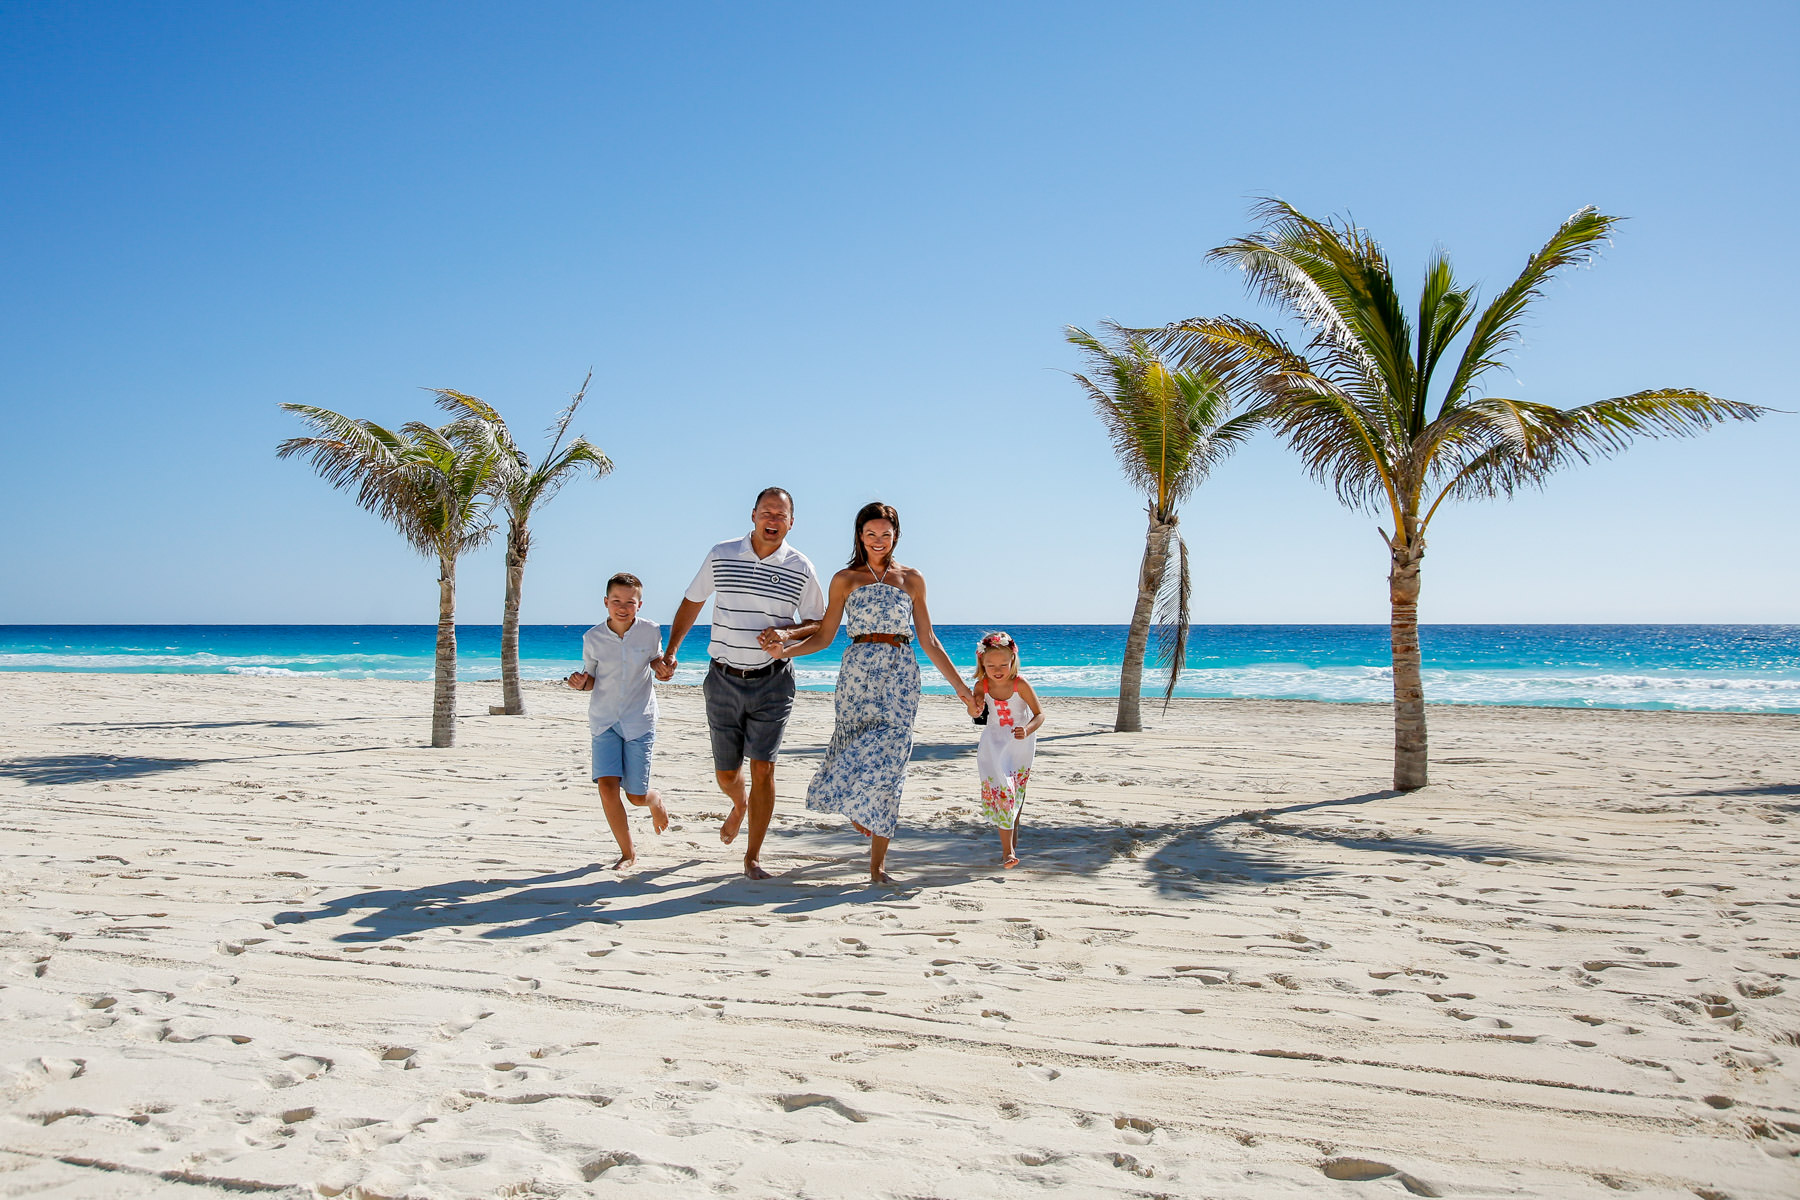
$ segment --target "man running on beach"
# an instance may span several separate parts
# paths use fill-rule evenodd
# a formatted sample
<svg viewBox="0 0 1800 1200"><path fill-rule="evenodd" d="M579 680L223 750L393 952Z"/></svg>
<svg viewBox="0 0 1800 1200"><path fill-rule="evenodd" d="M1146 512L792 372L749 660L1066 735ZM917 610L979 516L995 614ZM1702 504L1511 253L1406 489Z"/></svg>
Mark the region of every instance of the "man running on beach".
<svg viewBox="0 0 1800 1200"><path fill-rule="evenodd" d="M710 596L716 594L709 650L712 661L703 687L717 783L733 806L721 829L721 841L731 844L748 814L749 828L743 871L751 880L771 878L758 861L775 803L775 763L796 690L790 662L770 657L763 647L780 642L779 630L791 639L809 637L817 629L825 608L822 588L810 559L784 542L794 523L793 500L785 489L770 486L757 495L750 534L712 547L674 616L657 674L674 671L678 649ZM743 761L750 758L748 788L744 780Z"/></svg>

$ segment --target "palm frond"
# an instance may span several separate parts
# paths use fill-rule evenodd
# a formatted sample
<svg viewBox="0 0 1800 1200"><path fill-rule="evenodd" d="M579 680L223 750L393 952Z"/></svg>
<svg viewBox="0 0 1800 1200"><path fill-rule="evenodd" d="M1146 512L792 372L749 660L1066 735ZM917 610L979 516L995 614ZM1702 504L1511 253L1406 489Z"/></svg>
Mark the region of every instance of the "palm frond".
<svg viewBox="0 0 1800 1200"><path fill-rule="evenodd" d="M1636 438L1693 437L1729 420L1755 420L1770 410L1763 407L1722 399L1694 389L1653 389L1569 409L1500 398L1472 399L1454 414L1455 426L1444 434L1438 454L1443 475L1449 475L1426 514L1427 521L1438 505L1450 498L1507 497L1526 487L1541 487L1550 475L1562 467L1611 456L1626 449Z"/></svg>
<svg viewBox="0 0 1800 1200"><path fill-rule="evenodd" d="M1428 260L1419 303L1419 321L1416 370L1417 410L1422 415L1428 402L1431 379L1444 354L1465 328L1473 315L1473 289L1457 287L1447 254L1441 248L1434 251Z"/></svg>
<svg viewBox="0 0 1800 1200"><path fill-rule="evenodd" d="M1391 406L1389 421L1402 430L1415 422L1415 393L1411 327L1382 248L1366 231L1354 225L1314 220L1279 199L1264 199L1254 211L1265 221L1263 230L1214 249L1208 257L1240 268L1254 292L1283 308L1313 332L1313 352L1332 358L1335 369L1356 381L1340 381L1341 389L1375 405Z"/></svg>
<svg viewBox="0 0 1800 1200"><path fill-rule="evenodd" d="M1543 287L1559 269L1589 263L1621 218L1601 214L1594 206L1586 206L1567 218L1541 249L1532 254L1518 277L1494 298L1477 319L1443 400L1445 410L1461 403L1482 374L1500 364L1503 351L1520 336L1523 318L1531 302L1541 297Z"/></svg>
<svg viewBox="0 0 1800 1200"><path fill-rule="evenodd" d="M277 457L305 456L324 480L336 489L354 491L357 504L395 527L412 547L424 554L450 554L482 544L491 533L484 490L495 466L491 443L484 443L476 426L457 422L438 428L414 421L394 430L313 406L283 405L320 432L320 436L285 439L277 448Z"/></svg>
<svg viewBox="0 0 1800 1200"><path fill-rule="evenodd" d="M1148 497L1159 519L1167 519L1213 467L1253 432L1261 415L1233 414L1234 400L1224 380L1209 371L1171 366L1134 333L1108 321L1109 342L1073 326L1066 331L1068 340L1086 353L1093 376L1076 371L1072 376L1093 402L1127 479Z"/></svg>
<svg viewBox="0 0 1800 1200"><path fill-rule="evenodd" d="M1153 613L1153 626L1158 665L1168 672L1163 699L1165 712L1173 696L1183 667L1190 630L1191 579L1187 544L1177 529L1171 529L1168 537L1173 546L1165 561L1164 573Z"/></svg>

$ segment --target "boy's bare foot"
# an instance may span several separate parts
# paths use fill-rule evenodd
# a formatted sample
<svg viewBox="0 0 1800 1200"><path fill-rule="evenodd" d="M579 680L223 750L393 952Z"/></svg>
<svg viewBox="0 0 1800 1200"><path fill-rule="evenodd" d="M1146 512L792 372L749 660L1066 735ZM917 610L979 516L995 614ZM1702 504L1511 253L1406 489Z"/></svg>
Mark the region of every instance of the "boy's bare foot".
<svg viewBox="0 0 1800 1200"><path fill-rule="evenodd" d="M624 870L635 866L636 862L635 854L627 854L621 856L613 865L612 870Z"/></svg>
<svg viewBox="0 0 1800 1200"><path fill-rule="evenodd" d="M758 861L746 859L744 869L744 875L751 880L767 880L774 877L771 873L763 869Z"/></svg>
<svg viewBox="0 0 1800 1200"><path fill-rule="evenodd" d="M722 843L729 844L735 840L748 810L747 803L734 804L731 812L727 817L721 827L720 835Z"/></svg>
<svg viewBox="0 0 1800 1200"><path fill-rule="evenodd" d="M647 792L646 799L651 812L654 832L658 834L665 832L669 825L670 819L667 809L660 795L657 791L652 790Z"/></svg>
<svg viewBox="0 0 1800 1200"><path fill-rule="evenodd" d="M854 829L865 838L870 838L873 836L872 831L861 824L853 820L852 823Z"/></svg>
<svg viewBox="0 0 1800 1200"><path fill-rule="evenodd" d="M872 872L871 879L872 884L892 884L896 882L893 877L884 870Z"/></svg>

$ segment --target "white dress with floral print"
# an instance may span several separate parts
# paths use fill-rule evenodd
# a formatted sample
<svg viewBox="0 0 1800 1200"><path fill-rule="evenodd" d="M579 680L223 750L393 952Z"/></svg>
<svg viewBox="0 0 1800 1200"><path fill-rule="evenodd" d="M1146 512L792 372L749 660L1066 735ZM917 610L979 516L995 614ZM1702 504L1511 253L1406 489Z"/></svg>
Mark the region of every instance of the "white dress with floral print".
<svg viewBox="0 0 1800 1200"><path fill-rule="evenodd" d="M1022 808L1035 751L1036 734L1020 739L1015 736L1015 729L1027 725L1036 715L1016 686L1012 696L1005 701L986 694L987 722L982 731L977 749L977 764L981 782L982 813L999 828L1011 829L1015 827Z"/></svg>
<svg viewBox="0 0 1800 1200"><path fill-rule="evenodd" d="M807 790L806 809L844 815L878 836L892 838L897 831L900 800L912 748L913 726L920 700L920 671L911 645L854 642L846 648L836 688L834 731L824 759ZM876 633L912 636L912 605L910 595L895 585L876 583L854 589L842 610L852 636Z"/></svg>

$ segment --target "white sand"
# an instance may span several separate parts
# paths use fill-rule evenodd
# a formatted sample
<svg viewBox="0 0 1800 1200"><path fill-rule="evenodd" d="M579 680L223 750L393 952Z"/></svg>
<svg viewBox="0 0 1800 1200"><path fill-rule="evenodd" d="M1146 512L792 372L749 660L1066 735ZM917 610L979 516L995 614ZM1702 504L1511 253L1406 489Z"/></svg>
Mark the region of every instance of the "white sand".
<svg viewBox="0 0 1800 1200"><path fill-rule="evenodd" d="M498 687L465 686L458 748L426 749L428 685L255 678L0 674L0 1196L605 1196L793 1197L1174 1196L1490 1196L1791 1197L1800 1194L1800 937L1800 718L1481 709L1433 711L1435 785L1409 797L1387 794L1389 716L1383 708L1264 702L1180 703L1141 737L1110 735L1108 702L1056 701L1040 752L1017 871L1003 872L971 800L973 729L952 702L927 699L894 867L902 886L869 889L860 837L799 803L830 724L830 696L802 696L765 861L781 878L748 884L719 837L697 694L667 689L656 771L677 819L660 840L640 821L641 870L622 879L587 775L583 696L534 685L526 719L483 716Z"/></svg>

